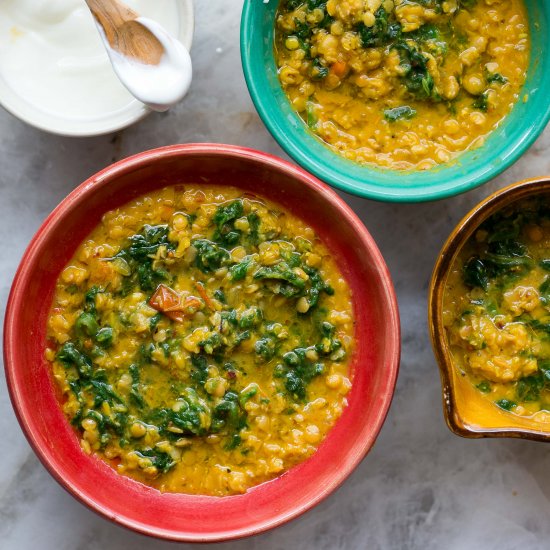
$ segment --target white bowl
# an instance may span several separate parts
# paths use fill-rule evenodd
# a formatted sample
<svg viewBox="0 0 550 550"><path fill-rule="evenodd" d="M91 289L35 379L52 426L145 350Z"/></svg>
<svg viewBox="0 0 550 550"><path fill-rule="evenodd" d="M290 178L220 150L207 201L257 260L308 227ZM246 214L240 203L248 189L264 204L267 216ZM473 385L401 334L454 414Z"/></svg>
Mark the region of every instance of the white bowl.
<svg viewBox="0 0 550 550"><path fill-rule="evenodd" d="M132 100L122 109L94 119L78 120L58 116L41 110L16 93L5 81L0 74L0 104L8 111L21 120L39 129L59 135L75 137L88 137L110 133L124 128L140 120L152 112L151 110L136 99ZM189 51L191 48L194 30L194 13L192 0L178 0L179 23L179 31L178 38Z"/></svg>

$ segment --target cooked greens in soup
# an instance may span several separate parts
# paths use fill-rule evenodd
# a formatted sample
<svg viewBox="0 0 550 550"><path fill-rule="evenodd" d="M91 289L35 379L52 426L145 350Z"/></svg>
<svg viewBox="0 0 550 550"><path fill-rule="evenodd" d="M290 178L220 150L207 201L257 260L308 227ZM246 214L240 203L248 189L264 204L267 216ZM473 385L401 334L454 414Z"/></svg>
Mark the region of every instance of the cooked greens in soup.
<svg viewBox="0 0 550 550"><path fill-rule="evenodd" d="M453 356L461 373L466 376L482 395L501 409L520 416L531 416L540 421L550 422L550 196L518 202L494 215L481 226L466 245L456 261L446 284L443 316Z"/></svg>
<svg viewBox="0 0 550 550"><path fill-rule="evenodd" d="M96 454L119 471L159 490L220 496L242 492L281 473L312 455L342 412L351 386L348 367L354 346L354 325L350 291L328 250L309 226L283 208L259 197L245 196L236 188L188 185L165 188L105 214L101 223L82 244L59 277L49 321L47 357L63 396L63 411L78 432L83 451Z"/></svg>
<svg viewBox="0 0 550 550"><path fill-rule="evenodd" d="M280 81L293 107L317 136L333 150L353 161L394 169L424 170L452 160L459 154L483 144L488 134L499 125L519 98L528 67L530 46L529 29L525 6L522 0L281 0L276 20L275 52Z"/></svg>

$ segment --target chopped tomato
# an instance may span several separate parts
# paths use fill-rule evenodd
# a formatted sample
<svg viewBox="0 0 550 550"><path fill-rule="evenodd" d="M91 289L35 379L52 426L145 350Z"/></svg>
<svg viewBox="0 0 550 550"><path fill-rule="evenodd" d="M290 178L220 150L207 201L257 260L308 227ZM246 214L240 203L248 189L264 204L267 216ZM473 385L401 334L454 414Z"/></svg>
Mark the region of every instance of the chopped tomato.
<svg viewBox="0 0 550 550"><path fill-rule="evenodd" d="M208 307L209 309L214 310L216 310L212 301L209 297L202 283L198 282L195 285L201 297L204 301Z"/></svg>
<svg viewBox="0 0 550 550"><path fill-rule="evenodd" d="M88 350L91 350L93 347L93 342L90 338L86 338L83 343L83 347Z"/></svg>
<svg viewBox="0 0 550 550"><path fill-rule="evenodd" d="M203 302L198 298L194 296L188 296L185 300L183 306L186 311L191 310L197 311L198 310L203 308L204 306Z"/></svg>
<svg viewBox="0 0 550 550"><path fill-rule="evenodd" d="M156 310L164 314L171 319L178 322L183 322L186 316L192 315L197 311L204 307L203 302L198 298L194 296L188 296L182 302L182 298L176 291L165 285L160 284L149 301L149 305Z"/></svg>
<svg viewBox="0 0 550 550"><path fill-rule="evenodd" d="M149 302L149 305L156 310L164 313L172 311L181 311L181 297L177 292L164 284L160 284L151 298Z"/></svg>
<svg viewBox="0 0 550 550"><path fill-rule="evenodd" d="M334 74L340 78L342 78L348 71L348 66L346 62L342 61L337 61L339 62L335 62L330 68L330 71Z"/></svg>

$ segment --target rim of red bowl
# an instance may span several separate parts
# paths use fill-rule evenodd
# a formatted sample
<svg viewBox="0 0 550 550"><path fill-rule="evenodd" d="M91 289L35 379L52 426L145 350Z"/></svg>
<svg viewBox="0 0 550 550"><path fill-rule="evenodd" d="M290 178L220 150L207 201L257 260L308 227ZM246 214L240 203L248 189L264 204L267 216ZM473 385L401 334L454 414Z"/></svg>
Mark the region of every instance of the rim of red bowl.
<svg viewBox="0 0 550 550"><path fill-rule="evenodd" d="M180 542L216 542L236 539L257 534L276 527L302 514L318 504L341 485L371 449L387 415L394 391L400 362L400 324L397 300L389 271L381 254L371 235L353 211L332 189L304 170L279 158L263 152L232 145L204 143L182 144L146 151L114 163L91 177L76 188L53 210L40 227L27 247L15 276L7 303L4 327L4 365L9 393L16 415L26 437L37 456L55 480L74 497L95 512L120 525L149 536ZM386 333L390 338L385 347L388 368L378 400L379 412L368 436L356 443L353 454L342 467L337 465L330 482L322 487L303 505L296 507L290 501L288 509L280 510L272 517L254 522L243 528L228 530L221 528L213 532L197 532L184 528L178 531L152 526L141 521L117 514L95 501L93 495L65 477L58 464L37 441L33 428L32 411L26 410L22 403L21 375L17 366L18 347L22 345L21 336L15 332L25 288L32 276L34 264L40 253L45 238L54 225L76 206L82 203L99 188L108 185L119 177L167 157L189 156L205 154L254 161L283 172L319 195L342 215L354 229L363 250L367 250L378 270L387 302L389 326ZM194 499L198 505L211 499L227 501L232 498L237 506L239 501L255 490L253 488L243 495L214 497L180 494L173 498ZM285 474L261 485L274 483ZM311 458L289 470L299 468ZM137 483L124 477L125 483ZM163 493L173 497L174 493ZM331 438L329 433L325 441Z"/></svg>

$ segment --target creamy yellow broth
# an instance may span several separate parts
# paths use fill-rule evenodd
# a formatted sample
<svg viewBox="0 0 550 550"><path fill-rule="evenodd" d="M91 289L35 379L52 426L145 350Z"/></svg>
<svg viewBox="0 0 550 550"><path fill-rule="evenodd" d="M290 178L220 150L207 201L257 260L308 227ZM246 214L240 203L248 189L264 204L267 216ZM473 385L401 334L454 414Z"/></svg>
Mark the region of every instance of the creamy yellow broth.
<svg viewBox="0 0 550 550"><path fill-rule="evenodd" d="M276 20L276 57L280 81L292 105L316 135L335 151L354 161L395 169L428 169L436 165L449 162L462 152L482 145L487 135L499 125L520 96L529 61L530 38L526 10L522 0L281 0Z"/></svg>
<svg viewBox="0 0 550 550"><path fill-rule="evenodd" d="M536 416L537 420L550 421L550 358L550 198L524 201L494 216L482 225L461 253L453 268L446 285L443 316L456 367L486 398L502 409L521 416Z"/></svg>
<svg viewBox="0 0 550 550"><path fill-rule="evenodd" d="M342 412L351 386L348 364L353 351L354 327L350 290L326 247L302 221L268 200L246 196L235 188L190 185L166 188L104 215L101 223L82 244L58 280L48 326L49 345L46 354L63 396L63 410L79 434L84 452L96 454L122 473L160 490L220 496L242 492L281 473L312 455Z"/></svg>

